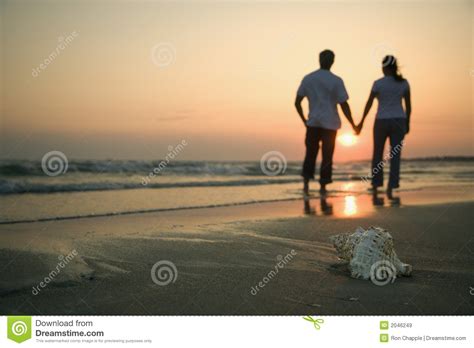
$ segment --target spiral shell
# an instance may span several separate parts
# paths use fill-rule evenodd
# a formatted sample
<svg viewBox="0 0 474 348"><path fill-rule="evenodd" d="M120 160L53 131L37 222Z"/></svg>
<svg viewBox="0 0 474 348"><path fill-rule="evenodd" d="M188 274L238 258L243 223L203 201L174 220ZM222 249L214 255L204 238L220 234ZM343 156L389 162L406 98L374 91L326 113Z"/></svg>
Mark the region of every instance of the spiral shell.
<svg viewBox="0 0 474 348"><path fill-rule="evenodd" d="M336 235L329 238L334 245L340 258L348 262L349 269L353 278L369 279L376 285L382 286L394 282L398 275L410 276L412 271L412 266L401 262L396 254L392 237L389 232L379 227L371 227L366 230L360 227L353 233Z"/></svg>

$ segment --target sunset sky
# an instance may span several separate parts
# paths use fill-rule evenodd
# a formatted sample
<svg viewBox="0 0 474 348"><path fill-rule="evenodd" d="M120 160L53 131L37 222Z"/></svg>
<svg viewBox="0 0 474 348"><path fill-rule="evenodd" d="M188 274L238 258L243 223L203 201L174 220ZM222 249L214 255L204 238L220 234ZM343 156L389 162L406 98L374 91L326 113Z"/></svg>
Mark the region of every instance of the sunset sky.
<svg viewBox="0 0 474 348"><path fill-rule="evenodd" d="M406 140L405 157L448 155L473 155L473 7L473 1L384 1L372 2L350 1L266 2L60 1L7 1L1 0L1 157L39 159L50 150L60 150L72 159L156 159L166 155L168 146L186 140L189 145L179 156L180 160L258 160L266 151L279 150L290 160L301 160L304 153L304 128L293 106L296 90L304 75L318 68L317 54L328 47L337 54L332 71L344 79L355 120L359 121L373 81L382 76L380 61L384 54L390 53L398 57L402 72L411 84L413 110L411 131ZM335 158L339 161L370 158L372 149L371 133L375 106L356 145L347 146L338 145ZM69 43L45 66L44 61L69 35ZM344 118L341 133L351 132ZM159 56L161 46L168 50L169 56Z"/></svg>

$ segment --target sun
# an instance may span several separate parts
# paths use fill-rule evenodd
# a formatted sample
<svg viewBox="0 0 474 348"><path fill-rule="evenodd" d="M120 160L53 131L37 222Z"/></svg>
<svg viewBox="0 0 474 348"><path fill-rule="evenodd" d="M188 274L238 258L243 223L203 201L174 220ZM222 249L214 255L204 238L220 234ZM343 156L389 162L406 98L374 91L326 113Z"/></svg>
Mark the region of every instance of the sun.
<svg viewBox="0 0 474 348"><path fill-rule="evenodd" d="M338 141L344 146L352 146L356 144L357 142L357 138L355 135L348 133L346 133L339 136L338 137Z"/></svg>

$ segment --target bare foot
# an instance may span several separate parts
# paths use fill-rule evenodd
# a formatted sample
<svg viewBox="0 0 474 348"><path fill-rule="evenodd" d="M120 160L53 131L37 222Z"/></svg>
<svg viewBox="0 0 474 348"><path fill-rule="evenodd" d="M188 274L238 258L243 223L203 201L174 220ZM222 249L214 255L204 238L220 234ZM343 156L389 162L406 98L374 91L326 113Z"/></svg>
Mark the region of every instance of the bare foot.
<svg viewBox="0 0 474 348"><path fill-rule="evenodd" d="M309 181L308 179L304 179L304 187L303 189L304 195L308 196L309 194Z"/></svg>
<svg viewBox="0 0 474 348"><path fill-rule="evenodd" d="M392 200L393 198L392 188L391 187L387 187L387 191L386 192L388 199Z"/></svg>
<svg viewBox="0 0 474 348"><path fill-rule="evenodd" d="M326 185L322 184L321 183L320 194L322 195L326 195L327 193Z"/></svg>

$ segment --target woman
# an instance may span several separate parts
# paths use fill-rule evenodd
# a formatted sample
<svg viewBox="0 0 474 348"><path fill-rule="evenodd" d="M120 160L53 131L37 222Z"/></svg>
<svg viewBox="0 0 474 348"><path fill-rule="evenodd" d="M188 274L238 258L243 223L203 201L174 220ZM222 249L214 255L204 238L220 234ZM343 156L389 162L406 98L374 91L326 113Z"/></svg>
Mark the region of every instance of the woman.
<svg viewBox="0 0 474 348"><path fill-rule="evenodd" d="M399 187L400 159L404 136L409 133L411 109L410 88L408 81L400 74L397 64L397 59L393 56L389 55L384 58L382 62L382 69L384 77L375 81L372 88L370 95L366 104L363 117L358 127L358 133L362 129L364 121L372 106L374 98L378 98L378 108L374 125L373 133L374 149L373 147L372 170L371 174L373 191L377 195L377 188L383 186L383 173L384 161L383 156L386 139L389 138L391 149L389 156L390 160L390 174L387 189L387 195L389 199L393 199L392 190ZM402 105L402 98L405 102L405 111Z"/></svg>

